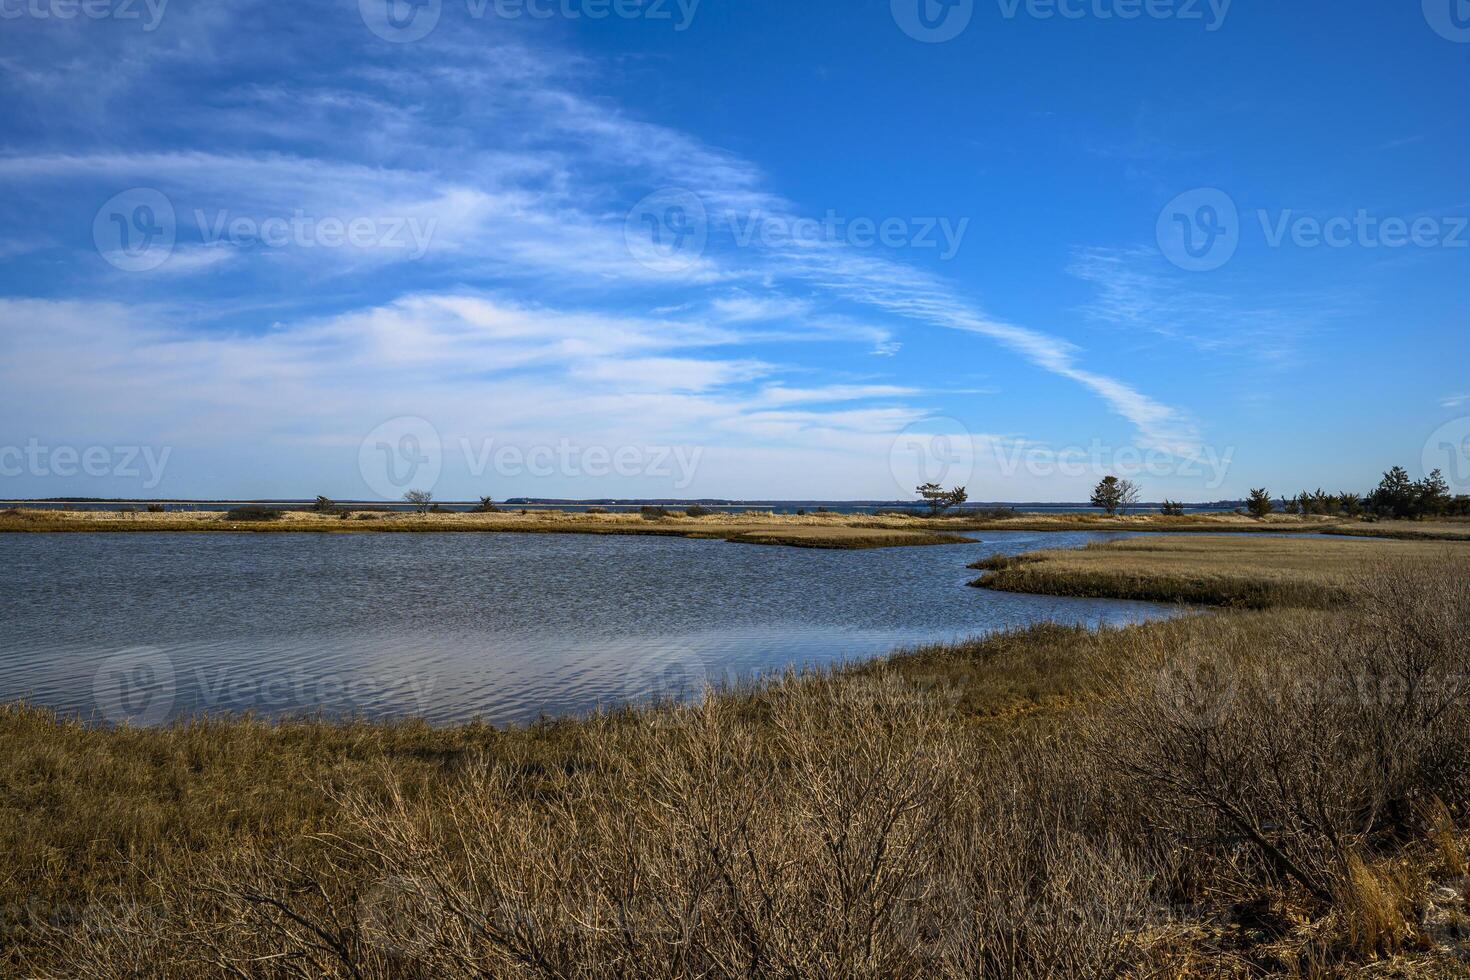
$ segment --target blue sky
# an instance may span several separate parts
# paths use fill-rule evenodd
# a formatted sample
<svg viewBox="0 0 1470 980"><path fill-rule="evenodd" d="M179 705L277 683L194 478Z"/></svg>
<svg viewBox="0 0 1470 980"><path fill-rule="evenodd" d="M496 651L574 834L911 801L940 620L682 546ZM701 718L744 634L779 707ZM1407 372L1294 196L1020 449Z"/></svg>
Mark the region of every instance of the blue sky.
<svg viewBox="0 0 1470 980"><path fill-rule="evenodd" d="M894 499L924 478L967 484L974 500L1079 500L1105 471L1134 476L1149 499L1239 497L1250 487L1365 489L1387 465L1438 466L1470 493L1469 153L1470 4L1171 0L740 0L372 0L194 3L183 0L0 0L0 223L0 496L391 497L420 486L447 500L490 496Z"/></svg>

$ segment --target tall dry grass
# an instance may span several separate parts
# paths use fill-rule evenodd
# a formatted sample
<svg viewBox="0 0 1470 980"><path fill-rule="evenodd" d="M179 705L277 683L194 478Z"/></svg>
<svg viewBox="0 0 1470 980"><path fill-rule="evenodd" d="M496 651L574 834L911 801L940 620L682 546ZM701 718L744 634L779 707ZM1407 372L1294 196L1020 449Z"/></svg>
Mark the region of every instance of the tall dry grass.
<svg viewBox="0 0 1470 980"><path fill-rule="evenodd" d="M843 977L1104 975L1127 961L1130 937L1147 919L1147 868L1108 828L1094 833L1072 792L1036 773L1028 751L987 752L981 743L955 738L942 704L893 676L789 678L761 692L756 712L734 697L666 711L655 725L633 729L608 718L591 724L586 764L552 772L530 772L502 761L471 764L454 785L431 797L408 793L391 778L337 797L351 831L333 838L310 866L255 848L173 871L159 883L152 915L124 915L57 945L67 976L115 976L145 965L151 975L183 977L215 972L268 976Z"/></svg>
<svg viewBox="0 0 1470 980"><path fill-rule="evenodd" d="M987 572L972 585L1006 591L1092 597L1122 598L1241 608L1328 607L1352 600L1357 590L1356 569L1385 561L1401 564L1439 561L1454 544L1423 541L1363 541L1326 537L1311 538L1179 535L1094 542L1083 548L1031 552L1013 556L992 556L969 566Z"/></svg>
<svg viewBox="0 0 1470 980"><path fill-rule="evenodd" d="M970 539L951 533L953 520L833 514L785 515L752 511L711 513L698 507L685 511L650 506L642 512L568 512L544 510L449 512L354 512L341 508L325 511L244 506L225 512L191 511L144 513L133 511L74 511L29 509L0 512L0 533L172 532L177 533L312 533L335 534L394 533L551 533L676 536L756 544L841 549L968 543Z"/></svg>
<svg viewBox="0 0 1470 980"><path fill-rule="evenodd" d="M1006 728L982 723L943 685L918 684L901 661L861 671L780 679L757 690L717 694L696 705L601 716L562 731L568 750L551 756L502 746L464 753L436 774L387 766L350 780L321 780L320 800L333 819L317 821L309 840L245 834L230 848L173 851L150 864L123 904L86 924L47 929L35 957L54 976L419 977L1099 977L1123 975L1346 975L1378 957L1410 972L1453 965L1455 936L1434 924L1465 905L1463 834L1456 828L1470 802L1470 713L1466 706L1470 580L1463 558L1387 567L1354 581L1355 606L1344 611L1231 614L1074 637L1099 679L1066 714Z"/></svg>

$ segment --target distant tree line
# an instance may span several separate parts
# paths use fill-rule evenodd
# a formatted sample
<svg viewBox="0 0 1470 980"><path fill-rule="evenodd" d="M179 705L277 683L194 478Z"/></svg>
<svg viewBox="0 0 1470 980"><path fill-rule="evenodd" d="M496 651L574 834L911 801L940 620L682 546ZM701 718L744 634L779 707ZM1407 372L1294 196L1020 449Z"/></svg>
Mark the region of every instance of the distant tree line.
<svg viewBox="0 0 1470 980"><path fill-rule="evenodd" d="M1403 467L1395 466L1385 473L1378 486L1366 495L1348 491L1330 493L1320 488L1273 500L1271 493L1265 488L1252 489L1246 502L1248 512L1258 518L1270 515L1278 509L1286 514L1383 518L1388 519L1421 519L1439 517L1470 517L1470 495L1451 495L1450 488L1441 471L1436 469L1419 481L1412 480ZM1141 488L1132 481L1108 475L1096 485L1089 502L1110 515L1124 513L1137 504ZM1184 505L1166 498L1160 506L1165 516L1183 516Z"/></svg>
<svg viewBox="0 0 1470 980"><path fill-rule="evenodd" d="M1265 517L1279 508L1285 514L1384 518L1389 519L1419 519L1450 516L1470 516L1470 495L1451 496L1449 485L1439 469L1434 470L1421 480L1413 481L1403 467L1395 466L1386 472L1377 487L1364 496L1349 490L1331 494L1320 488L1314 491L1303 491L1293 496L1282 496L1275 504L1265 488L1251 490L1247 505L1252 516Z"/></svg>

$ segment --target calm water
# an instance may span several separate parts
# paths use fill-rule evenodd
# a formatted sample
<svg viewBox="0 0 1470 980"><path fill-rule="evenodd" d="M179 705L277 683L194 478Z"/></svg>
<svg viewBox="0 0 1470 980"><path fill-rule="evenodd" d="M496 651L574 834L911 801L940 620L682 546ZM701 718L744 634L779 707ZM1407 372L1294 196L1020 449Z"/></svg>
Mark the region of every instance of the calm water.
<svg viewBox="0 0 1470 980"><path fill-rule="evenodd" d="M1041 620L1112 624L1170 613L1152 604L1001 594L968 588L970 562L985 555L1082 544L1119 534L985 532L982 544L847 552L751 546L670 538L492 534L240 535L136 534L0 535L0 565L8 571L0 599L0 700L25 699L97 720L153 724L202 710L422 716L439 723L482 717L502 725L660 695L685 696L711 681L746 679L773 670L874 656L904 645L963 637Z"/></svg>

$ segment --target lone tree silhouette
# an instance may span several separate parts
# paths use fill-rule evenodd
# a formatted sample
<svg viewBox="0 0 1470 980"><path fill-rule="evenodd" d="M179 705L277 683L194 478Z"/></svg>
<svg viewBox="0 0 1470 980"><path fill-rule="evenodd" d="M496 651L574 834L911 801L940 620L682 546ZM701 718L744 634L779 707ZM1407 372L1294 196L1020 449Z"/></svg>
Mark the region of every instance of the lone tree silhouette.
<svg viewBox="0 0 1470 980"><path fill-rule="evenodd" d="M968 499L967 489L963 487L957 487L952 490L944 490L938 483L927 483L917 488L917 492L929 507L932 516L938 516L950 509L964 504Z"/></svg>
<svg viewBox="0 0 1470 980"><path fill-rule="evenodd" d="M1093 506L1100 507L1110 516L1115 515L1130 502L1125 498L1130 490L1133 496L1133 502L1137 499L1137 488L1130 481L1122 480L1111 474L1104 477L1095 488L1090 501Z"/></svg>

